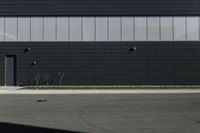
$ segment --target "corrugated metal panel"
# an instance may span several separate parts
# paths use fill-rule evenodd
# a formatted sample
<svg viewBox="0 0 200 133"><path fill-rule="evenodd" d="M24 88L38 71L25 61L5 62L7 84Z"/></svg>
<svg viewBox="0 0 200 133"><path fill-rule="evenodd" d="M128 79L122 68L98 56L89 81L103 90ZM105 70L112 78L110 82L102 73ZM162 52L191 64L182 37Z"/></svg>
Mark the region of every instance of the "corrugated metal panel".
<svg viewBox="0 0 200 133"><path fill-rule="evenodd" d="M59 85L59 79L58 72L64 72L65 76L63 80L63 84L68 85L124 85L167 85L200 84L200 47L199 42L137 42L133 43L127 42L75 42L68 43L54 42L44 42L40 43L28 42L17 42L3 43L0 43L0 85L4 85L4 63L5 55L17 55L17 85L27 84L30 85L34 84L34 73L48 73L50 76L50 85ZM31 64L33 60L37 60L37 65L33 66ZM23 52L27 47L31 48L30 52ZM129 48L137 47L135 51L130 52ZM44 85L43 77L41 76L40 84Z"/></svg>
<svg viewBox="0 0 200 133"><path fill-rule="evenodd" d="M199 0L0 0L0 15L200 15L200 5Z"/></svg>

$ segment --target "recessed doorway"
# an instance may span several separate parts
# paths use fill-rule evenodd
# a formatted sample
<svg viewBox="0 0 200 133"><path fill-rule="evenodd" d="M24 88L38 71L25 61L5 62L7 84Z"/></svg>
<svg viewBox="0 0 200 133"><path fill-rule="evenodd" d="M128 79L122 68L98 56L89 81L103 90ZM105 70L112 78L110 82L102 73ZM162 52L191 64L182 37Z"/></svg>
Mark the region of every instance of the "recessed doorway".
<svg viewBox="0 0 200 133"><path fill-rule="evenodd" d="M16 56L14 55L6 55L5 58L5 85L8 86L14 86L16 83Z"/></svg>

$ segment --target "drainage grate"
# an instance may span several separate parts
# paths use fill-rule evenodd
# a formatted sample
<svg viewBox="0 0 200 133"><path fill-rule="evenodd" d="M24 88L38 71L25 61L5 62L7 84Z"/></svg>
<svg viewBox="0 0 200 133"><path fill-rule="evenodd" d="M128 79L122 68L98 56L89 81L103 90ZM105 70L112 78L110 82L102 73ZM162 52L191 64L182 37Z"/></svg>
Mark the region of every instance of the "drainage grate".
<svg viewBox="0 0 200 133"><path fill-rule="evenodd" d="M39 100L36 101L38 102L47 102L47 100L43 99Z"/></svg>

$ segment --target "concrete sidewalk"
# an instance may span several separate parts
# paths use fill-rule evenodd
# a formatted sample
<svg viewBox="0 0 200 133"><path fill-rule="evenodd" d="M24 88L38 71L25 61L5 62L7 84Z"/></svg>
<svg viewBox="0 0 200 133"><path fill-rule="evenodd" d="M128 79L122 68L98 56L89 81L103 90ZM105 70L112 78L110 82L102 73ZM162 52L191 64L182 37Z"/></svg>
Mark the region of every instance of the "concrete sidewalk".
<svg viewBox="0 0 200 133"><path fill-rule="evenodd" d="M110 89L77 89L59 90L27 90L23 90L18 87L14 87L12 88L7 88L1 89L0 87L0 94L150 94L157 93L155 94L164 93L184 93L200 93L200 89L157 89L159 88L153 89L116 89L118 90Z"/></svg>
<svg viewBox="0 0 200 133"><path fill-rule="evenodd" d="M14 86L0 86L0 91L5 90L3 91L7 90L7 91L20 89L24 87Z"/></svg>

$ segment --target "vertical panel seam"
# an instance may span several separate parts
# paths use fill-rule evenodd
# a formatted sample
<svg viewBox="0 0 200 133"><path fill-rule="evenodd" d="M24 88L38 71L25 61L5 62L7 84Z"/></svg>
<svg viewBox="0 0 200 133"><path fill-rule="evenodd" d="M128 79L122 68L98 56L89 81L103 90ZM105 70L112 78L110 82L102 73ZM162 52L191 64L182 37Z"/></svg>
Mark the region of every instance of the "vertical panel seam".
<svg viewBox="0 0 200 133"><path fill-rule="evenodd" d="M81 17L81 41L83 41L83 17Z"/></svg>
<svg viewBox="0 0 200 133"><path fill-rule="evenodd" d="M57 15L55 18L55 41L58 41L57 37L58 39L57 34L58 30L56 29L58 29L57 24Z"/></svg>
<svg viewBox="0 0 200 133"><path fill-rule="evenodd" d="M136 35L135 30L135 17L132 18L133 24L133 41L135 41L135 33Z"/></svg>
<svg viewBox="0 0 200 133"><path fill-rule="evenodd" d="M110 24L110 19L108 15L107 20L107 41L110 41L110 35L109 34L110 30L109 27L110 29L109 22Z"/></svg>
<svg viewBox="0 0 200 133"><path fill-rule="evenodd" d="M200 24L199 20L200 22L200 17L198 15L198 27L199 37L199 41L200 39Z"/></svg>
<svg viewBox="0 0 200 133"><path fill-rule="evenodd" d="M122 16L120 16L120 41L122 41Z"/></svg>
<svg viewBox="0 0 200 133"><path fill-rule="evenodd" d="M148 31L149 33L148 26L148 17L146 17L146 41L149 41L148 36Z"/></svg>
<svg viewBox="0 0 200 133"><path fill-rule="evenodd" d="M175 41L175 30L174 21L174 17L172 17L172 41Z"/></svg>
<svg viewBox="0 0 200 133"><path fill-rule="evenodd" d="M161 16L159 16L159 41L161 41Z"/></svg>
<svg viewBox="0 0 200 133"><path fill-rule="evenodd" d="M68 17L68 40L70 43L71 38L70 40L70 29L71 31L70 26L70 17Z"/></svg>
<svg viewBox="0 0 200 133"><path fill-rule="evenodd" d="M46 25L44 23L45 19L43 15L42 19L43 23L42 21L42 31L43 29L42 33L43 31L42 35L43 33L42 37L42 41L45 41L45 37L44 33L45 35L44 30L45 30L44 27L45 29L44 25Z"/></svg>
<svg viewBox="0 0 200 133"><path fill-rule="evenodd" d="M94 40L96 43L96 15L94 18Z"/></svg>
<svg viewBox="0 0 200 133"><path fill-rule="evenodd" d="M5 55L4 59L5 57L4 62L5 60L4 69L5 69L4 76L4 84L6 87L6 81L7 75L6 77L7 73L7 66L6 68L7 60Z"/></svg>
<svg viewBox="0 0 200 133"><path fill-rule="evenodd" d="M186 15L185 18L185 41L188 41L187 28L187 19L188 19Z"/></svg>
<svg viewBox="0 0 200 133"><path fill-rule="evenodd" d="M5 42L5 33L6 35L5 23L6 19L5 21L6 17L4 15L4 29L3 38Z"/></svg>
<svg viewBox="0 0 200 133"><path fill-rule="evenodd" d="M31 18L32 18L30 15L30 40L29 38L30 42L32 40L31 35L31 31L32 33L31 28L32 23L31 20L32 22Z"/></svg>
<svg viewBox="0 0 200 133"><path fill-rule="evenodd" d="M19 26L18 28L19 24L19 21L18 23L19 19L19 16L17 16L16 21L16 26L17 24L16 29L16 35L17 33L16 37L17 35L16 41L20 41L19 36Z"/></svg>

